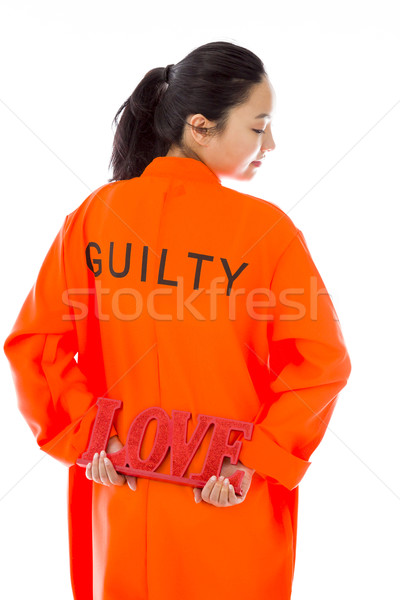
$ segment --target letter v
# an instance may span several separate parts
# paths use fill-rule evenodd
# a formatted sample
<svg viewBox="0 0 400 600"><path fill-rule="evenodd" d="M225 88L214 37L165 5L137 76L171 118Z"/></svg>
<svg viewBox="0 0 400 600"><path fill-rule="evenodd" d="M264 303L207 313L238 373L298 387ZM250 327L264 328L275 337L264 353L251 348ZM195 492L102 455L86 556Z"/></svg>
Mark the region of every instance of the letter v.
<svg viewBox="0 0 400 600"><path fill-rule="evenodd" d="M213 423L214 417L205 415L200 415L198 424L189 442L186 442L187 436L187 427L188 421L191 417L191 413L186 411L172 410L171 469L171 475L179 477L183 477L184 474L201 443L210 425Z"/></svg>

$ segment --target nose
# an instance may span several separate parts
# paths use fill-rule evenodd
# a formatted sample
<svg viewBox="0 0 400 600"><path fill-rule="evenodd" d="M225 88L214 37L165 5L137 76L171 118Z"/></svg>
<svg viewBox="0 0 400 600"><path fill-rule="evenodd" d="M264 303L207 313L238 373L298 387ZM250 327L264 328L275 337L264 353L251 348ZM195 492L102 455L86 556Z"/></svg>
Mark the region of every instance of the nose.
<svg viewBox="0 0 400 600"><path fill-rule="evenodd" d="M274 150L276 146L271 132L270 130L269 135L265 136L263 140L262 148L261 148L263 152Z"/></svg>
<svg viewBox="0 0 400 600"><path fill-rule="evenodd" d="M274 140L271 138L270 144L265 141L264 142L261 149L262 151L263 152L270 151L274 150L276 146Z"/></svg>

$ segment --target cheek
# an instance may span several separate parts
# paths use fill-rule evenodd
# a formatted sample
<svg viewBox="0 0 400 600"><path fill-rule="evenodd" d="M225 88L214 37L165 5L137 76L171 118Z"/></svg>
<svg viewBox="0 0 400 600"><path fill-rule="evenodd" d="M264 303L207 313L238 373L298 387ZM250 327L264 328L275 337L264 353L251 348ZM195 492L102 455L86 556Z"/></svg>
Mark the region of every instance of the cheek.
<svg viewBox="0 0 400 600"><path fill-rule="evenodd" d="M255 138L249 137L247 139L242 145L242 151L243 157L250 161L255 160L255 156L259 153L259 140L255 134Z"/></svg>
<svg viewBox="0 0 400 600"><path fill-rule="evenodd" d="M252 156L256 153L259 146L259 141L255 133L253 138L252 134L248 135L242 135L236 139L236 141L230 146L230 150L235 156L244 160Z"/></svg>
<svg viewBox="0 0 400 600"><path fill-rule="evenodd" d="M256 133L244 131L242 128L232 128L229 132L225 132L225 134L214 149L214 155L216 160L223 168L234 163L240 164L248 163L254 160L260 145L260 140Z"/></svg>

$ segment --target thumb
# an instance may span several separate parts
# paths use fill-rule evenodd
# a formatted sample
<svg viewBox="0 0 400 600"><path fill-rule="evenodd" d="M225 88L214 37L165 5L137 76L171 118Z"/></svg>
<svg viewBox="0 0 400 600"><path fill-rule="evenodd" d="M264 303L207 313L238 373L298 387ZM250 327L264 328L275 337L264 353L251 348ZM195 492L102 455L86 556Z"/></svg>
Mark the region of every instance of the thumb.
<svg viewBox="0 0 400 600"><path fill-rule="evenodd" d="M200 503L202 500L201 493L201 489L199 488L193 488L194 495L194 499L196 503Z"/></svg>

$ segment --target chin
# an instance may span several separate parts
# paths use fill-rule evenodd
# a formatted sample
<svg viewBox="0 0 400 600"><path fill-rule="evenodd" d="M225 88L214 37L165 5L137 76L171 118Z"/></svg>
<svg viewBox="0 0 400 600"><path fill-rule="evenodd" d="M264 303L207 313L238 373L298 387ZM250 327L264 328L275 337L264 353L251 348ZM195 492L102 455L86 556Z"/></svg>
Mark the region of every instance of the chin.
<svg viewBox="0 0 400 600"><path fill-rule="evenodd" d="M255 169L253 172L246 171L236 176L235 179L241 180L244 181L253 179L256 174L256 173Z"/></svg>
<svg viewBox="0 0 400 600"><path fill-rule="evenodd" d="M256 169L253 165L248 165L243 167L243 169L239 171L239 170L227 172L224 173L223 176L229 179L241 181L252 180L256 174Z"/></svg>

